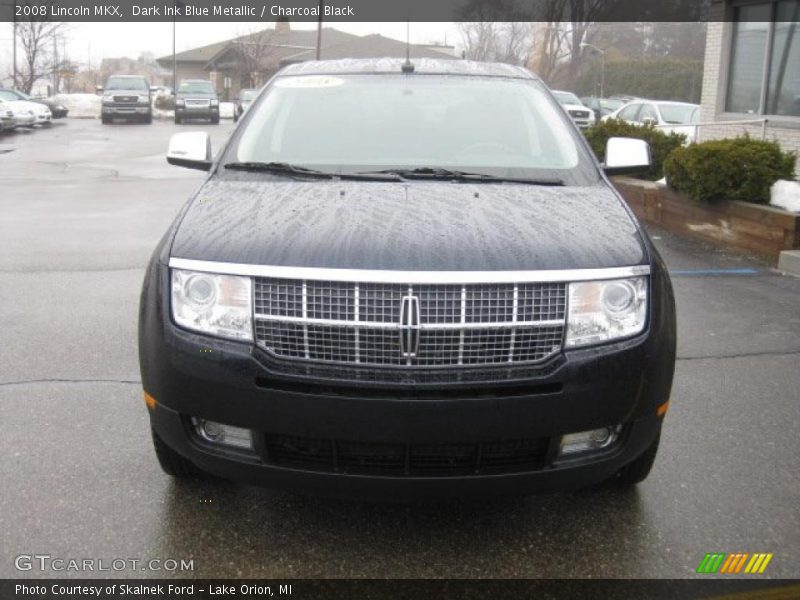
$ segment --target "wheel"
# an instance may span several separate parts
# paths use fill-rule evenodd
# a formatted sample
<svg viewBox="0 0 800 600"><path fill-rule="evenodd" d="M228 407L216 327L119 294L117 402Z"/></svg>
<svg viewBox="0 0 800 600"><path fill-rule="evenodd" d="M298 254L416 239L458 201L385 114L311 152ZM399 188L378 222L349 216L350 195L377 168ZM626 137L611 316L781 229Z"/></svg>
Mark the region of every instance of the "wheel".
<svg viewBox="0 0 800 600"><path fill-rule="evenodd" d="M234 111L234 117L233 119L235 123L238 122L240 114L236 111Z"/></svg>
<svg viewBox="0 0 800 600"><path fill-rule="evenodd" d="M211 124L219 124L220 120L219 114L215 116L212 116L211 121L210 119Z"/></svg>
<svg viewBox="0 0 800 600"><path fill-rule="evenodd" d="M622 468L612 480L618 485L627 486L635 485L645 480L649 474L653 465L658 451L660 439L660 431L658 436L645 452L632 462Z"/></svg>
<svg viewBox="0 0 800 600"><path fill-rule="evenodd" d="M143 122L145 124L151 124L152 122L152 114L149 114L144 117Z"/></svg>
<svg viewBox="0 0 800 600"><path fill-rule="evenodd" d="M101 120L102 124L106 125L111 123L111 118L108 117L104 115L101 118Z"/></svg>
<svg viewBox="0 0 800 600"><path fill-rule="evenodd" d="M177 124L181 124L182 122L182 118L176 115L174 118L174 123Z"/></svg>
<svg viewBox="0 0 800 600"><path fill-rule="evenodd" d="M205 478L206 474L192 463L181 455L176 452L164 443L151 426L151 431L153 443L157 459L163 471L170 476L180 479L192 479Z"/></svg>

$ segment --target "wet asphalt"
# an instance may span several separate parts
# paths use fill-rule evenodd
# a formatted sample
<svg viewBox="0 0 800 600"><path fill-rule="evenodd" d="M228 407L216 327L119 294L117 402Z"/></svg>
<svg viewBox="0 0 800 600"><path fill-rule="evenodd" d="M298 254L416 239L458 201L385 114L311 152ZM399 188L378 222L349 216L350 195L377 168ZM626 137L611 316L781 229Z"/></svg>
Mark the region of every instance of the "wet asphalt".
<svg viewBox="0 0 800 600"><path fill-rule="evenodd" d="M157 241L204 174L168 166L162 156L174 131L208 130L217 147L232 130L232 124L175 126L171 123L102 126L98 121L69 119L46 129L0 136L0 180L0 548L0 577L395 577L642 577L691 578L706 552L774 552L765 576L797 578L800 566L800 279L781 275L761 261L682 240L657 229L651 231L672 272L678 301L679 345L673 396L657 462L649 478L636 489L622 490L606 486L570 493L547 493L523 498L424 506L403 506L322 499L223 482L176 484L160 470L153 454L139 380L136 339L137 302L145 265ZM170 559L194 561L192 571L141 570L74 572L15 568L19 555L44 555L66 559Z"/></svg>

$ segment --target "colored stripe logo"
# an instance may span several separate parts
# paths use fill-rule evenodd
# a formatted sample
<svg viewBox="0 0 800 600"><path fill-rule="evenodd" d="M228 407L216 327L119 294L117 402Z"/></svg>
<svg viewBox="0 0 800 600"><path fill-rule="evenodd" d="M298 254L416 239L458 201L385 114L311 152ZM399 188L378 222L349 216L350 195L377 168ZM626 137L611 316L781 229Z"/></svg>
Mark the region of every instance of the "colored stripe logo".
<svg viewBox="0 0 800 600"><path fill-rule="evenodd" d="M707 553L696 570L697 574L737 574L741 573L748 574L762 574L773 557L773 553L748 553L740 552L738 553Z"/></svg>

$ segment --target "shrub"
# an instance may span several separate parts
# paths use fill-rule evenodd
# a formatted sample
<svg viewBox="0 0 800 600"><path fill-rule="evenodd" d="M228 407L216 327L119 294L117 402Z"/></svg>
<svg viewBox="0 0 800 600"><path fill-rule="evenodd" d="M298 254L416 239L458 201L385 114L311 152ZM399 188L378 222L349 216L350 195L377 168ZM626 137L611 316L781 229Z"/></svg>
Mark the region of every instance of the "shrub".
<svg viewBox="0 0 800 600"><path fill-rule="evenodd" d="M611 119L599 122L585 131L586 138L598 158L601 162L605 160L605 150L608 139L612 137L629 137L645 140L649 143L652 164L650 169L640 177L655 181L663 177L663 163L666 157L674 150L681 147L686 139L684 135L675 133L667 133L650 125L645 126L633 125L621 120Z"/></svg>
<svg viewBox="0 0 800 600"><path fill-rule="evenodd" d="M760 204L769 203L771 186L779 179L793 179L795 170L795 153L782 151L777 142L754 140L746 136L730 139L708 141L675 150L668 158L664 166L668 182L671 187L684 193L694 200L710 202L721 200L737 200Z"/></svg>

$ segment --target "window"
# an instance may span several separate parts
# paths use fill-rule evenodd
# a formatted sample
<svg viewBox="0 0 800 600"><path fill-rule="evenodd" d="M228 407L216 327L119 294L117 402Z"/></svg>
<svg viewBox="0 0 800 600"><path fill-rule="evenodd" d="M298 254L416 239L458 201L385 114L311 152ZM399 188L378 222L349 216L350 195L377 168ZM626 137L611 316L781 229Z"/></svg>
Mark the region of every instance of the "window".
<svg viewBox="0 0 800 600"><path fill-rule="evenodd" d="M643 123L647 121L652 122L658 124L658 115L653 105L647 104L643 104L637 120Z"/></svg>
<svg viewBox="0 0 800 600"><path fill-rule="evenodd" d="M800 0L780 0L782 1L742 6L735 9L731 54L725 109L730 112L773 115L800 116Z"/></svg>
<svg viewBox="0 0 800 600"><path fill-rule="evenodd" d="M621 110L618 116L620 119L628 121L636 121L637 114L642 104L633 104Z"/></svg>
<svg viewBox="0 0 800 600"><path fill-rule="evenodd" d="M559 178L569 185L588 185L597 180L590 159L559 106L552 101L543 85L533 80L494 77L429 75L410 76L394 75L282 76L272 82L246 125L229 148L225 162L286 162L322 170L347 173L392 168L443 168L526 178Z"/></svg>

